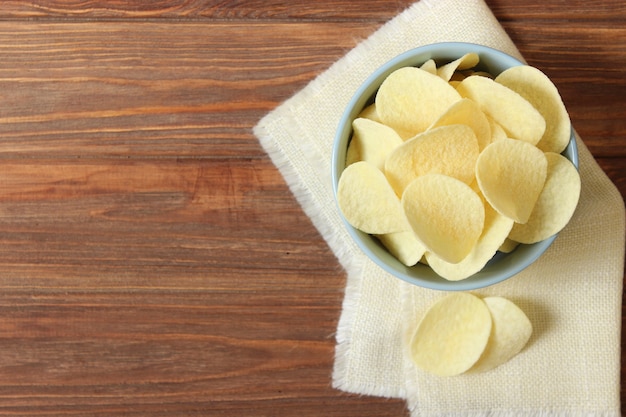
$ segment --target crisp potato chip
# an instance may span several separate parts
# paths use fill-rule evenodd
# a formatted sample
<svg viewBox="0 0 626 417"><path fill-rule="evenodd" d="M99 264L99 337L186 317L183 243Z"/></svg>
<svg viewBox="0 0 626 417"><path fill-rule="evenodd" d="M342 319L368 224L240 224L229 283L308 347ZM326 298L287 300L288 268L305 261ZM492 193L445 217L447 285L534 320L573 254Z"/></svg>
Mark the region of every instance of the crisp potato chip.
<svg viewBox="0 0 626 417"><path fill-rule="evenodd" d="M457 281L467 278L480 271L495 254L499 248L506 239L514 224L513 220L500 214L487 204L485 207L485 218L483 231L477 243L470 253L460 263L450 263L444 261L433 253L426 253L426 258L430 266L437 274L446 279L452 281Z"/></svg>
<svg viewBox="0 0 626 417"><path fill-rule="evenodd" d="M470 370L470 372L482 372L490 370L508 361L520 352L527 343L532 334L532 324L524 312L516 305L508 299L501 297L485 297L483 300L489 310L492 320L491 334L485 350L480 358Z"/></svg>
<svg viewBox="0 0 626 417"><path fill-rule="evenodd" d="M425 253L426 248L411 229L410 231L391 233L376 236L389 252L402 263L407 266L412 266L418 263Z"/></svg>
<svg viewBox="0 0 626 417"><path fill-rule="evenodd" d="M507 138L507 135L503 128L490 117L488 117L489 125L490 123L491 138L491 142L494 142L498 140Z"/></svg>
<svg viewBox="0 0 626 417"><path fill-rule="evenodd" d="M476 177L480 188L487 201L499 212L519 223L526 223L544 186L548 164L545 154L536 147L524 141L507 138L494 142L484 149L478 158L476 166Z"/></svg>
<svg viewBox="0 0 626 417"><path fill-rule="evenodd" d="M409 131L405 131L398 129L394 129L403 140L404 141L411 139L416 136L416 135Z"/></svg>
<svg viewBox="0 0 626 417"><path fill-rule="evenodd" d="M556 87L548 77L538 69L527 65L509 68L496 77L495 81L518 93L534 106L544 118L546 122L546 129L537 146L545 152L561 153L567 146L570 140L571 132L571 121L561 97Z"/></svg>
<svg viewBox="0 0 626 417"><path fill-rule="evenodd" d="M473 130L468 126L455 124L457 125L443 126L425 132L409 140L389 154L385 163L385 173L394 190L400 196L408 184L418 176L431 173L437 173L451 176L469 184L475 179L474 168L479 154L478 143Z"/></svg>
<svg viewBox="0 0 626 417"><path fill-rule="evenodd" d="M432 124L429 130L437 127L456 124L468 125L473 130L477 140L479 151L482 151L492 140L492 135L490 123L486 115L482 112L477 104L473 101L469 99L462 99L454 104Z"/></svg>
<svg viewBox="0 0 626 417"><path fill-rule="evenodd" d="M441 376L451 376L460 374L471 368L479 359L486 347L491 332L492 322L491 315L485 303L479 298L469 293L457 292L448 295L435 302L427 311L416 328L409 345L410 356L417 367L427 372Z"/></svg>
<svg viewBox="0 0 626 417"><path fill-rule="evenodd" d="M348 149L346 163L347 165L359 161L365 161L370 163L383 171L386 158L394 149L404 143L400 136L392 129L387 126L372 120L364 118L357 118L352 122L353 130L353 134Z"/></svg>
<svg viewBox="0 0 626 417"><path fill-rule="evenodd" d="M501 125L509 137L525 141L535 145L542 137L546 129L546 122L542 115L525 99L519 94L499 83L486 77L474 75L466 78L458 85L456 89L462 97L469 98L477 102L483 111Z"/></svg>
<svg viewBox="0 0 626 417"><path fill-rule="evenodd" d="M483 230L485 218L485 211L483 201L468 185L457 179L439 174L428 174L416 178L405 189L401 201L409 223L419 239L426 247L428 251L432 251L440 258L451 263L457 263L464 259L474 247Z"/></svg>
<svg viewBox="0 0 626 417"><path fill-rule="evenodd" d="M510 253L518 247L520 243L513 240L507 237L498 250L503 253Z"/></svg>
<svg viewBox="0 0 626 417"><path fill-rule="evenodd" d="M391 73L380 86L375 99L377 112L382 121L387 125L398 131L411 132L415 135L424 131L448 108L455 102L461 99L456 90L445 81L437 76L415 67L403 67Z"/></svg>
<svg viewBox="0 0 626 417"><path fill-rule="evenodd" d="M359 114L356 118L362 118L371 120L379 123L384 124L380 118L377 112L375 103L372 103L364 108ZM393 129L402 139L404 141L416 135L411 132L405 131L398 129Z"/></svg>
<svg viewBox="0 0 626 417"><path fill-rule="evenodd" d="M579 173L572 163L566 158L560 154L549 152L545 154L548 164L546 181L528 221L524 224L515 224L509 236L514 241L527 244L539 242L559 232L568 224L577 206L581 190L581 182Z"/></svg>
<svg viewBox="0 0 626 417"><path fill-rule="evenodd" d="M475 67L479 62L479 55L476 53L467 53L461 57L451 62L441 66L442 67L437 68L437 75L446 81L450 81L454 73L458 70L466 70Z"/></svg>
<svg viewBox="0 0 626 417"><path fill-rule="evenodd" d="M361 161L353 164L345 168L341 175L338 183L337 198L338 204L346 220L354 227L366 233L373 234L385 234L411 230L403 211L400 201L387 181L384 175L378 168L367 162Z"/></svg>
<svg viewBox="0 0 626 417"><path fill-rule="evenodd" d="M346 155L345 166L348 166L352 164L357 162L362 161L361 154L359 147L356 142L355 142L351 140L348 145L346 152Z"/></svg>
<svg viewBox="0 0 626 417"><path fill-rule="evenodd" d="M434 60L433 59L429 59L420 66L419 68L430 73L434 75L437 75L437 66Z"/></svg>
<svg viewBox="0 0 626 417"><path fill-rule="evenodd" d="M358 115L357 118L363 118L375 121L381 123L383 123L378 114L376 110L376 106L374 102L364 108Z"/></svg>

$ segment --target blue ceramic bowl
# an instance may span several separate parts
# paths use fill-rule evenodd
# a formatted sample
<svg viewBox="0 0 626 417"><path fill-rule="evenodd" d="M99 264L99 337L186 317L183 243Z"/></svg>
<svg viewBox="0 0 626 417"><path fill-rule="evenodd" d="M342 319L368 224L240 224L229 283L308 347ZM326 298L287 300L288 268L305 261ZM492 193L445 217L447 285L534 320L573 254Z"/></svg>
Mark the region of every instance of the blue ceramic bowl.
<svg viewBox="0 0 626 417"><path fill-rule="evenodd" d="M433 44L410 50L394 58L375 71L359 88L349 103L340 121L334 141L332 157L332 185L336 197L338 180L345 167L346 150L352 134L352 122L365 107L373 102L377 90L387 76L396 69L408 66L419 66L431 58L440 63L450 62L470 52L476 52L480 57L479 69L486 71L495 76L509 67L523 65L519 60L495 49L475 44L454 42ZM481 271L468 278L458 281L450 281L441 277L426 265L418 264L412 267L405 266L387 251L377 239L356 229L343 219L347 230L363 252L373 261L383 269L398 278L415 285L435 290L456 291L467 291L485 287L501 282L515 275L533 263L545 252L555 239L556 235L538 243L527 245L519 245L513 252L506 254L498 252ZM578 156L573 129L570 142L563 154L578 168Z"/></svg>

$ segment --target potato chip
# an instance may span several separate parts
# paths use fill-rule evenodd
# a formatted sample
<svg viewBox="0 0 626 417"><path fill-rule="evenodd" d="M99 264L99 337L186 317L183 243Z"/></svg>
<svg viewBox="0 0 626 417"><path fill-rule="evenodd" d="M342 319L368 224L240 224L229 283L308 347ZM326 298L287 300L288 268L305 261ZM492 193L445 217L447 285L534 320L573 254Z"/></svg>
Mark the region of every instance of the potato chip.
<svg viewBox="0 0 626 417"><path fill-rule="evenodd" d="M356 118L362 118L371 120L379 123L384 124L378 115L376 108L376 104L372 103L364 108L359 114ZM398 129L394 129L394 130L402 139L404 141L416 135L411 132L403 131Z"/></svg>
<svg viewBox="0 0 626 417"><path fill-rule="evenodd" d="M391 233L376 236L389 252L404 265L408 266L412 266L418 263L425 253L426 248L411 229L410 231Z"/></svg>
<svg viewBox="0 0 626 417"><path fill-rule="evenodd" d="M507 135L503 128L490 117L487 117L487 118L489 122L491 134L491 139L490 143L498 140L507 138Z"/></svg>
<svg viewBox="0 0 626 417"><path fill-rule="evenodd" d="M508 137L525 141L535 145L542 137L546 129L546 122L542 115L525 99L520 95L512 90L486 77L474 75L466 78L458 85L456 89L462 97L469 98L477 102L481 109L503 127Z"/></svg>
<svg viewBox="0 0 626 417"><path fill-rule="evenodd" d="M382 121L387 125L398 131L411 132L415 135L424 131L448 108L455 102L461 99L456 90L445 81L437 76L415 67L403 67L391 73L380 86L375 99L377 112Z"/></svg>
<svg viewBox="0 0 626 417"><path fill-rule="evenodd" d="M548 77L538 69L527 65L509 68L496 77L495 81L518 93L533 105L546 120L546 129L542 137L536 145L545 152L561 153L568 145L571 134L571 122L567 111L560 95L556 87Z"/></svg>
<svg viewBox="0 0 626 417"><path fill-rule="evenodd" d="M409 348L410 357L417 367L427 372L441 376L451 376L460 374L468 370L478 361L488 342L491 331L492 323L491 315L485 303L479 298L471 294L463 292L457 292L445 296L433 304L427 311L418 325L410 341Z"/></svg>
<svg viewBox="0 0 626 417"><path fill-rule="evenodd" d="M381 123L383 123L378 114L376 110L376 106L374 102L364 108L358 115L357 118L363 118L375 121Z"/></svg>
<svg viewBox="0 0 626 417"><path fill-rule="evenodd" d="M581 182L579 173L572 163L566 158L560 154L549 152L545 154L548 164L546 181L528 221L524 224L516 224L513 228L509 237L517 242L529 244L539 242L559 232L568 224L577 206L581 190Z"/></svg>
<svg viewBox="0 0 626 417"><path fill-rule="evenodd" d="M458 70L464 70L472 68L476 66L479 62L479 55L476 53L467 53L461 57L451 62L441 66L437 70L437 75L446 81L450 81L454 73Z"/></svg>
<svg viewBox="0 0 626 417"><path fill-rule="evenodd" d="M409 140L389 154L385 163L385 173L391 185L400 197L408 184L418 176L433 173L442 174L456 178L468 184L475 179L474 168L479 152L477 139L472 129L468 126L455 124L457 125L443 126L425 132Z"/></svg>
<svg viewBox="0 0 626 417"><path fill-rule="evenodd" d="M473 130L477 140L479 151L482 151L492 140L492 135L490 123L485 115L474 101L467 99L462 99L454 104L432 124L429 130L437 127L456 124L468 125Z"/></svg>
<svg viewBox="0 0 626 417"><path fill-rule="evenodd" d="M437 66L434 60L433 59L429 59L420 66L419 68L430 73L434 75L437 75Z"/></svg>
<svg viewBox="0 0 626 417"><path fill-rule="evenodd" d="M415 134L409 131L405 131L398 129L394 129L397 133L403 140L404 141L411 139L416 136Z"/></svg>
<svg viewBox="0 0 626 417"><path fill-rule="evenodd" d="M416 178L405 189L401 201L409 223L419 239L424 244L428 250L433 252L442 259L451 263L458 263L468 255L475 245L482 232L485 219L485 211L482 199L465 183L457 179L439 174L428 174Z"/></svg>
<svg viewBox="0 0 626 417"><path fill-rule="evenodd" d="M361 154L359 147L359 146L356 142L351 140L348 145L346 152L346 155L345 166L348 166L352 164L357 162L362 161Z"/></svg>
<svg viewBox="0 0 626 417"><path fill-rule="evenodd" d="M444 261L433 253L426 253L426 259L433 270L439 275L447 280L454 281L465 279L478 272L491 260L507 237L511 230L514 224L513 220L500 214L487 204L485 207L485 218L483 231L475 246L468 255L460 263L450 263Z"/></svg>
<svg viewBox="0 0 626 417"><path fill-rule="evenodd" d="M353 134L348 148L346 165L359 161L365 161L370 163L383 171L386 158L395 148L403 144L403 141L395 131L387 126L372 120L364 118L357 118L352 122L353 130Z"/></svg>
<svg viewBox="0 0 626 417"><path fill-rule="evenodd" d="M520 243L513 240L507 237L498 250L503 253L510 253L518 247Z"/></svg>
<svg viewBox="0 0 626 417"><path fill-rule="evenodd" d="M487 201L499 212L519 223L526 223L544 186L548 164L545 154L535 146L523 141L509 138L494 142L484 149L479 156L476 165L476 177L480 188Z"/></svg>
<svg viewBox="0 0 626 417"><path fill-rule="evenodd" d="M488 371L499 366L508 361L521 351L527 343L532 334L532 324L524 312L516 305L508 299L501 297L485 297L483 300L491 314L492 322L491 334L486 347L481 357L470 370L471 373Z"/></svg>
<svg viewBox="0 0 626 417"><path fill-rule="evenodd" d="M346 220L354 227L366 233L373 234L385 234L411 230L403 211L400 201L387 181L384 175L378 168L367 162L361 161L348 166L342 173L338 183L337 198L338 204Z"/></svg>

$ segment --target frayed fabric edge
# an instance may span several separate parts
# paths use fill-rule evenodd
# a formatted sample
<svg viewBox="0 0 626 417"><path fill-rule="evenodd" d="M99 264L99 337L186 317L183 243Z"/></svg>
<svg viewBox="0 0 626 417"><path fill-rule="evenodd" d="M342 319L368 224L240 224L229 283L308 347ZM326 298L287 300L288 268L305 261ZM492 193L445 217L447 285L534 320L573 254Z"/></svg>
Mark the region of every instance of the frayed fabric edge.
<svg viewBox="0 0 626 417"><path fill-rule="evenodd" d="M262 146L283 177L290 190L307 216L309 217L316 228L327 243L337 258L344 269L348 272L359 270L360 263L352 259L352 256L348 256L347 247L337 232L324 221L323 216L323 211L319 206L313 195L299 179L299 174L270 135L265 126L266 119L264 118L254 128L254 133L258 138ZM314 164L315 156L307 160L310 164ZM304 143L301 147L305 148Z"/></svg>

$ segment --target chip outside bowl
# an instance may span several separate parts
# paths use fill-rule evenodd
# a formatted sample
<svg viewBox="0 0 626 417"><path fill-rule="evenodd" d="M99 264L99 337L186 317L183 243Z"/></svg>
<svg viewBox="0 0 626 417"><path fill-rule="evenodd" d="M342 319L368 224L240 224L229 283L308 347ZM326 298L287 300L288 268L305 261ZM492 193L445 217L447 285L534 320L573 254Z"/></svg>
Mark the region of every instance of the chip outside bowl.
<svg viewBox="0 0 626 417"><path fill-rule="evenodd" d="M409 66L418 66L430 59L442 62L449 62L471 52L477 53L480 57L479 67L495 76L509 67L523 65L521 61L503 52L481 45L458 42L448 42L427 45L410 50L394 58L376 70L358 89L347 106L340 120L334 141L332 152L331 172L333 191L336 200L339 177L345 167L346 150L352 133L352 122L364 107L372 102L380 85L389 74L399 68ZM420 264L410 267L404 265L388 252L376 238L356 229L347 222L336 204L337 209L349 233L362 251L374 262L384 270L392 275L409 283L429 289L445 291L468 291L486 287L503 281L517 274L535 262L553 243L557 235L540 242L528 245L520 244L513 252L506 254L498 252L482 270L468 278L458 281L450 281L441 277L426 265ZM570 141L563 154L578 168L578 154L573 128Z"/></svg>

